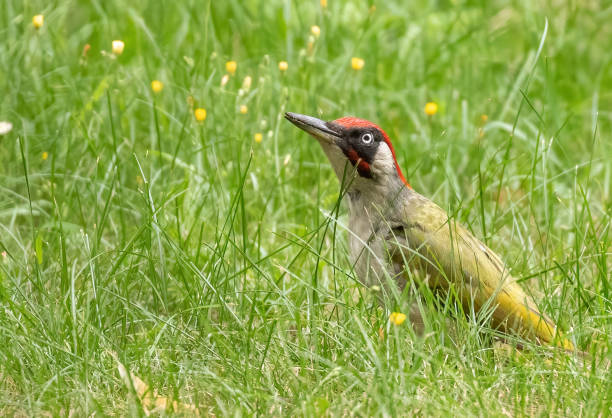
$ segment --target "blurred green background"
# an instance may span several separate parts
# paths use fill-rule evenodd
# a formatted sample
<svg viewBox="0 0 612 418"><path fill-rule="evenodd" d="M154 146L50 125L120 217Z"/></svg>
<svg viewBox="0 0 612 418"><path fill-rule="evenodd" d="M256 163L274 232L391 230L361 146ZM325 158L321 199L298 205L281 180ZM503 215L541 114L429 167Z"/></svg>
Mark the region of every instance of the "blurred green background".
<svg viewBox="0 0 612 418"><path fill-rule="evenodd" d="M0 12L0 121L10 122L13 130L0 136L0 408L2 415L139 414L145 410L117 372L118 359L162 396L196 406L202 414L231 415L594 415L610 413L612 384L602 360L610 359L611 301L610 183L612 179L612 51L612 4L608 1L365 1L315 0L57 1L4 0ZM427 335L416 337L408 323L395 328L388 323L389 312L408 309L403 298L379 304L375 293L358 285L346 256L346 209L338 203L338 183L317 143L282 119L285 110L331 119L349 115L370 119L385 129L394 143L398 160L411 186L451 212L498 252L550 315L564 325L572 339L591 356L589 362L536 347L524 354L499 355L485 324L456 317L453 331L446 328L445 314L431 305ZM125 42L121 55L110 51L113 39ZM436 115L424 114L427 101L439 105ZM353 56L365 60L360 71L350 67ZM195 108L206 109L206 121L195 120ZM44 14L44 25L36 29L31 17ZM150 89L153 79L164 83L158 94ZM226 62L236 61L236 74L228 74Z"/></svg>

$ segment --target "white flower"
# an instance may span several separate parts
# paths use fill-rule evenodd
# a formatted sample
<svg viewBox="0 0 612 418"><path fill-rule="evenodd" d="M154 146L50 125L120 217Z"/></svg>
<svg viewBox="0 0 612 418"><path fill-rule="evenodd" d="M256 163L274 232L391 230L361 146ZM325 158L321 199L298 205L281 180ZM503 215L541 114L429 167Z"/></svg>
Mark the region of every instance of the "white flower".
<svg viewBox="0 0 612 418"><path fill-rule="evenodd" d="M12 129L13 127L12 123L5 121L0 121L0 135L5 135L9 133Z"/></svg>

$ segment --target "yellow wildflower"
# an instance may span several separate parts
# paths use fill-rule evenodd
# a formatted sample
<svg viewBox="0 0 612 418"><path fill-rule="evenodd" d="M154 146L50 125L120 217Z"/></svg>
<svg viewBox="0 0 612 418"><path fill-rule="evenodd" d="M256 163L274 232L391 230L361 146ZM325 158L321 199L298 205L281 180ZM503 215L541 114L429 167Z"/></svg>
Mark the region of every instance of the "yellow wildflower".
<svg viewBox="0 0 612 418"><path fill-rule="evenodd" d="M311 28L311 32L317 39L320 36L321 30L319 26L315 25L314 24Z"/></svg>
<svg viewBox="0 0 612 418"><path fill-rule="evenodd" d="M327 0L320 0L321 7L323 8L327 8Z"/></svg>
<svg viewBox="0 0 612 418"><path fill-rule="evenodd" d="M252 77L250 76L246 76L243 81L242 85L242 89L245 91L249 91L250 88L252 83Z"/></svg>
<svg viewBox="0 0 612 418"><path fill-rule="evenodd" d="M425 104L424 111L428 116L432 116L436 114L438 110L438 105L434 102L429 102Z"/></svg>
<svg viewBox="0 0 612 418"><path fill-rule="evenodd" d="M46 151L42 153L42 158L43 160L47 160L48 158L48 151L47 153Z"/></svg>
<svg viewBox="0 0 612 418"><path fill-rule="evenodd" d="M278 63L278 67L281 72L283 72L287 71L288 67L288 63L285 61L281 61Z"/></svg>
<svg viewBox="0 0 612 418"><path fill-rule="evenodd" d="M255 142L257 143L261 143L263 139L263 135L260 133L255 133L254 138Z"/></svg>
<svg viewBox="0 0 612 418"><path fill-rule="evenodd" d="M364 66L365 65L365 61L361 58L357 57L352 57L351 60L351 68L357 71L361 70Z"/></svg>
<svg viewBox="0 0 612 418"><path fill-rule="evenodd" d="M206 118L207 117L207 113L205 109L203 108L197 108L196 110L195 108L194 115L195 117L198 122L203 122Z"/></svg>
<svg viewBox="0 0 612 418"><path fill-rule="evenodd" d="M120 55L123 53L124 47L125 45L123 41L119 40L113 40L112 43L112 52L116 55Z"/></svg>
<svg viewBox="0 0 612 418"><path fill-rule="evenodd" d="M241 105L239 109L240 113L242 114L246 114L248 111L248 107L245 105Z"/></svg>
<svg viewBox="0 0 612 418"><path fill-rule="evenodd" d="M42 14L38 14L32 17L32 22L33 26L37 29L40 29L44 24L44 17Z"/></svg>
<svg viewBox="0 0 612 418"><path fill-rule="evenodd" d="M162 82L158 80L153 80L151 83L151 89L152 89L154 93L158 93L162 91L164 86Z"/></svg>
<svg viewBox="0 0 612 418"><path fill-rule="evenodd" d="M399 326L400 325L405 321L407 317L405 314L398 312L392 312L389 317L389 321L395 325Z"/></svg>
<svg viewBox="0 0 612 418"><path fill-rule="evenodd" d="M485 124L488 120L488 115L484 114L481 115L481 120L482 124Z"/></svg>
<svg viewBox="0 0 612 418"><path fill-rule="evenodd" d="M237 62L235 61L227 61L226 64L226 70L230 75L234 75L236 71L237 67Z"/></svg>

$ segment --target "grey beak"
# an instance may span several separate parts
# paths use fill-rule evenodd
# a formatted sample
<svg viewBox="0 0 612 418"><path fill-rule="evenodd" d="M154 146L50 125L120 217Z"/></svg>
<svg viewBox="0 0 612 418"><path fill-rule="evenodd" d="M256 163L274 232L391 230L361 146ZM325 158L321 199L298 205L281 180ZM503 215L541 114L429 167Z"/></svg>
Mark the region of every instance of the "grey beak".
<svg viewBox="0 0 612 418"><path fill-rule="evenodd" d="M335 129L334 125L317 118L290 112L285 112L285 118L298 127L318 139L331 143L335 143L337 139L341 137L341 133Z"/></svg>

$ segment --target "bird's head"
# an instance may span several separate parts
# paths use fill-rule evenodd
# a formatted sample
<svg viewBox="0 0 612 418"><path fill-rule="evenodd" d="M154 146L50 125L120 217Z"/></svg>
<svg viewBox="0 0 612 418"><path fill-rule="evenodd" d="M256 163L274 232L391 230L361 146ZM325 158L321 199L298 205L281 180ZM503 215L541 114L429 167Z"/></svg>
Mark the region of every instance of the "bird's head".
<svg viewBox="0 0 612 418"><path fill-rule="evenodd" d="M387 134L377 125L366 120L353 117L345 117L327 122L313 117L287 112L285 118L317 139L331 163L338 177L342 181L348 171L344 168L352 166L356 176L351 183L353 188L371 188L402 186L410 187L405 179L397 162L392 144Z"/></svg>

